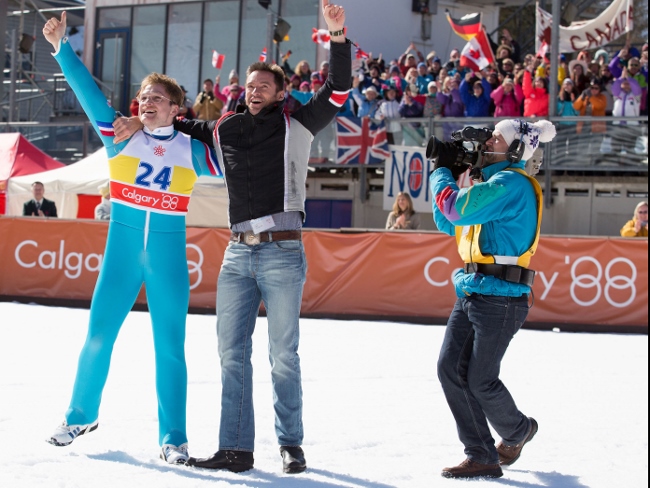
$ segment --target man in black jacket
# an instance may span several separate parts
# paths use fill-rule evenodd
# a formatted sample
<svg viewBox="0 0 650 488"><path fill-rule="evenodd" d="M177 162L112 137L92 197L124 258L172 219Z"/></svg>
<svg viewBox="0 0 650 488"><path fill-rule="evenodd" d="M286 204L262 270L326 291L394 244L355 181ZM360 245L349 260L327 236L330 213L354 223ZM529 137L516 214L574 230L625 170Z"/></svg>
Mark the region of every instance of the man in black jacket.
<svg viewBox="0 0 650 488"><path fill-rule="evenodd" d="M301 230L305 215L305 187L310 148L314 135L329 125L348 98L351 76L351 45L344 35L345 12L343 8L322 0L323 14L331 35L330 70L325 84L306 104L289 115L285 110L284 72L278 65L259 62L248 67L245 86L245 102L217 121L176 121L173 127L214 147L226 181L229 197L229 221L232 232L218 279L217 304L217 334L222 373L222 394L219 451L205 459L189 458L188 465L239 472L252 469L255 432L252 393L251 341L260 305L264 301L268 322L269 347L274 395L275 425L285 473L299 473L307 468L302 446L303 438L301 370L298 353L300 309L307 265L301 235ZM117 142L128 136L134 125L121 120L115 123Z"/></svg>
<svg viewBox="0 0 650 488"><path fill-rule="evenodd" d="M42 182L37 181L32 184L32 189L33 199L26 202L23 207L23 216L57 217L57 211L55 203L52 201L44 198L44 186Z"/></svg>

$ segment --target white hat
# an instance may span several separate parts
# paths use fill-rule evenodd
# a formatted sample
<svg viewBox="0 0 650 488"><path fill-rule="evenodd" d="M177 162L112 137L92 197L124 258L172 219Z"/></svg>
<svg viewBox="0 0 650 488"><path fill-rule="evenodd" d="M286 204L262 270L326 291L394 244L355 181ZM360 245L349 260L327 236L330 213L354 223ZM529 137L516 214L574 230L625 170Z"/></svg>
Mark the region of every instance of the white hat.
<svg viewBox="0 0 650 488"><path fill-rule="evenodd" d="M515 140L523 139L525 146L522 158L522 162L531 158L541 142L549 142L556 136L556 128L552 123L546 120L539 120L533 124L524 122L517 119L503 120L496 124L495 129L502 135L505 142L509 145ZM522 124L525 128L526 132L522 137L521 132Z"/></svg>
<svg viewBox="0 0 650 488"><path fill-rule="evenodd" d="M570 61L568 66L569 70L569 74L573 72L573 68L578 64L582 66L583 70L583 74L587 75L586 74L588 70L588 66L586 62L581 60L575 59L571 61Z"/></svg>

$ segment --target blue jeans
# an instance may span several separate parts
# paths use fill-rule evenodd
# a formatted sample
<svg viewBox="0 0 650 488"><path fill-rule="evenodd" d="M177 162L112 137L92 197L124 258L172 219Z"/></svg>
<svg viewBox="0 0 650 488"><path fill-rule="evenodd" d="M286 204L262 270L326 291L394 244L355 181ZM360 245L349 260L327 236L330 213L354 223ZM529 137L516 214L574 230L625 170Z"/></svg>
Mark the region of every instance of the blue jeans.
<svg viewBox="0 0 650 488"><path fill-rule="evenodd" d="M448 403L456 422L460 440L464 444L467 457L481 464L498 464L498 454L488 425L488 421L506 444L516 444L526 437L529 426L528 418L519 411L511 395L499 377L501 362L512 338L524 323L529 310L527 297L509 297L476 295L458 299L449 318L438 362L438 376Z"/></svg>
<svg viewBox="0 0 650 488"><path fill-rule="evenodd" d="M299 446L303 440L301 371L298 353L299 337L299 317L307 266L302 241L292 240L264 243L253 246L232 242L228 245L218 280L217 295L217 333L222 375L222 397L219 448L225 450L254 451L255 428L252 395L252 337L261 301L265 306L268 322L269 346L275 415L275 429L280 445Z"/></svg>

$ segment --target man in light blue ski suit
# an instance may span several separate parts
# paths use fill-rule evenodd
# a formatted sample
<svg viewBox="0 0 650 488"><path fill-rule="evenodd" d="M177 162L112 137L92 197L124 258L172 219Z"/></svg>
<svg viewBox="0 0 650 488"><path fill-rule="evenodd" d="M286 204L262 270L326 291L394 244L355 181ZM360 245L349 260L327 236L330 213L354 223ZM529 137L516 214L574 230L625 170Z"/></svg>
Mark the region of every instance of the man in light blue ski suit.
<svg viewBox="0 0 650 488"><path fill-rule="evenodd" d="M200 175L222 177L213 151L206 145L174 130L172 124L182 105L183 94L179 85L168 76L152 73L143 80L139 96L139 115L145 127L126 141L115 144L112 124L116 113L71 48L65 35L66 15L63 11L60 21L55 18L48 20L43 29L44 36L56 50L54 56L107 150L110 174L110 190L112 207L104 258L92 299L87 339L81 352L71 402L62 424L47 441L58 446L69 445L77 436L96 430L102 392L107 378L113 346L119 331L141 288L145 283L154 339L161 458L172 464L184 463L188 457L186 429L187 373L184 352L186 317L189 301L189 278L186 257L186 231L185 216L194 184Z"/></svg>

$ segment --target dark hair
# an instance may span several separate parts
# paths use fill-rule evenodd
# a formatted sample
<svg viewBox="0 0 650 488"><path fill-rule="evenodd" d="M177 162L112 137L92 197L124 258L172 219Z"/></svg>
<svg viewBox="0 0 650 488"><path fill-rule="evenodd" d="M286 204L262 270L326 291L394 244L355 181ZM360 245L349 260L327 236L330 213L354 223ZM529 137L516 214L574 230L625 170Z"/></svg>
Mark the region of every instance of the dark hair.
<svg viewBox="0 0 650 488"><path fill-rule="evenodd" d="M208 78L204 80L203 83L207 83L208 82L213 83L212 79Z"/></svg>
<svg viewBox="0 0 650 488"><path fill-rule="evenodd" d="M276 64L272 64L264 62L255 62L248 67L246 74L247 79L253 72L257 71L268 72L274 74L274 79L277 89L277 91L284 90L284 72L281 67Z"/></svg>
<svg viewBox="0 0 650 488"><path fill-rule="evenodd" d="M542 81L544 86L544 89L548 94L549 90L549 82L548 78L542 76L538 76L534 78L536 80L538 79Z"/></svg>

